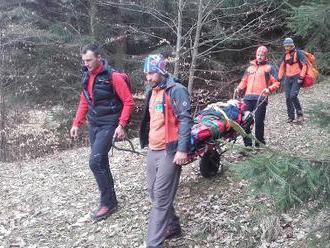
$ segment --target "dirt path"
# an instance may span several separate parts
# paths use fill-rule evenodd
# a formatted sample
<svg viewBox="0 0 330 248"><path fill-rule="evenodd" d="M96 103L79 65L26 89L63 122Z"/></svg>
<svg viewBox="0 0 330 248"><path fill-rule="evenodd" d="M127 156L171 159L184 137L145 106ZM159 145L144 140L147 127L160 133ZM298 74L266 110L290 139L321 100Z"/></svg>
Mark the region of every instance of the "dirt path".
<svg viewBox="0 0 330 248"><path fill-rule="evenodd" d="M120 206L120 211L107 220L96 224L90 221L89 212L97 206L98 195L94 179L88 165L89 148L81 148L33 160L16 163L2 163L0 175L0 247L143 247L147 218L150 206L146 192L145 173L144 174L145 157L115 151L115 156L111 158L114 178ZM181 185L177 196L178 212L181 217L184 234L182 238L171 241L168 246L175 247L261 247L260 238L263 233L262 227L255 218L260 212L261 207L265 210L272 208L272 203L267 199L246 196L246 181L236 182L228 172L211 179L205 179L200 176L197 163L185 166L181 180ZM284 96L281 94L271 97L267 111L266 139L271 147L312 157L312 149L323 147L329 140L329 134L315 127L308 117L304 125L291 125L286 123ZM300 98L305 109L310 108L318 101L330 103L328 95L330 91L330 84L322 84L302 93ZM300 228L293 231L293 238L275 240L273 247L292 247L299 235ZM238 154L229 154L227 162Z"/></svg>
<svg viewBox="0 0 330 248"><path fill-rule="evenodd" d="M327 81L314 87L307 89L302 89L299 98L303 107L305 122L301 125L295 125L286 123L287 116L286 113L286 107L284 95L283 93L272 97L269 102L269 105L267 109L266 130L265 131L267 140L269 145L277 149L291 153L298 154L307 157L315 157L315 151L320 151L320 149L326 149L329 143L330 135L327 131L318 127L314 121L315 117L311 113L313 109L321 110L325 114L329 116L330 114L330 100L329 96L330 90L330 80ZM326 156L329 154L325 153L321 157ZM328 109L324 108L328 105ZM319 156L318 159L322 159Z"/></svg>

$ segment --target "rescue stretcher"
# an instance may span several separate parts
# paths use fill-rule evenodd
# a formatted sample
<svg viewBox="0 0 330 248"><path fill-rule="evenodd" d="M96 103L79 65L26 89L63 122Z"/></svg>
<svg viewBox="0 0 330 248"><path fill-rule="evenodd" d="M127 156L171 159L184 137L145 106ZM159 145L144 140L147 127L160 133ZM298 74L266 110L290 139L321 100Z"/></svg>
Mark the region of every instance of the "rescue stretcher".
<svg viewBox="0 0 330 248"><path fill-rule="evenodd" d="M222 155L223 154L230 149L230 145L233 145L238 137L245 134L247 129L252 127L254 123L253 114L249 111L246 110L246 106L241 100L230 100L225 103L223 102L219 102L211 104L198 113L194 120L194 125L192 128L192 151L189 155L189 163L199 158L199 168L202 176L207 178L223 172L223 165L220 160ZM204 131L199 132L199 127L205 127L210 130L210 134L202 135L199 139L198 135Z"/></svg>
<svg viewBox="0 0 330 248"><path fill-rule="evenodd" d="M245 134L248 127L251 128L254 123L253 113L246 110L246 105L240 100L230 100L225 103L221 102L214 103L209 105L198 113L194 119L194 124L191 133L191 150L188 155L188 164L200 158L199 164L199 168L202 176L206 178L211 177L223 171L223 166L220 161L222 154L228 151L229 145L234 143L239 136ZM119 150L132 152L141 155L146 155L145 153L135 150L132 142L128 138L127 140L131 148L131 149L120 148L116 146L115 140L113 140L113 148Z"/></svg>

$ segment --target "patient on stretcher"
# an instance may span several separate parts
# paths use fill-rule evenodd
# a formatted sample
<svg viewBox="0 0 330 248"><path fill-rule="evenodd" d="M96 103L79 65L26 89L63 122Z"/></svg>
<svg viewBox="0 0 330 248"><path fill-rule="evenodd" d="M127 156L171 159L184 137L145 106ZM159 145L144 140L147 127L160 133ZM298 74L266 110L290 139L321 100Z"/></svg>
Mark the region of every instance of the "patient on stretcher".
<svg viewBox="0 0 330 248"><path fill-rule="evenodd" d="M204 146L208 143L211 143L218 139L228 139L237 137L238 134L236 132L231 126L227 118L236 122L244 129L248 126L253 124L253 116L251 112L246 110L246 105L242 101L236 100L230 100L226 102L218 102L210 104L207 107L200 111L194 119L194 124L191 131L192 151L195 151L200 148Z"/></svg>

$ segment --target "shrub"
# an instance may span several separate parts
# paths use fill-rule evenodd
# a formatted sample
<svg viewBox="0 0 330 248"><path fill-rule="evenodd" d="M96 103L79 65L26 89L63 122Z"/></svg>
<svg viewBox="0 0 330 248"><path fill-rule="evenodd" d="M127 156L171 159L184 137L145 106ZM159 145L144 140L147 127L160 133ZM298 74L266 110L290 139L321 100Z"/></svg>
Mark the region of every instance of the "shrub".
<svg viewBox="0 0 330 248"><path fill-rule="evenodd" d="M250 180L252 189L255 194L266 194L272 198L273 198L280 210L286 210L301 204L309 200L318 198L326 200L330 200L330 173L329 162L323 162L309 161L296 157L276 152L268 151L263 154L256 156L250 160L245 161L241 164L232 168L241 178Z"/></svg>

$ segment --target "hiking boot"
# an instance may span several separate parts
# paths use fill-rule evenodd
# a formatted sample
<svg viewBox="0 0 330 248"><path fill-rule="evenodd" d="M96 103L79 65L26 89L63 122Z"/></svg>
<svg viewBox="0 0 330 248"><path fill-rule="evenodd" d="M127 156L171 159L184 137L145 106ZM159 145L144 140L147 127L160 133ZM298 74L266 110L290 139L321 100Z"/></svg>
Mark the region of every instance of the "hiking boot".
<svg viewBox="0 0 330 248"><path fill-rule="evenodd" d="M101 207L97 210L93 212L92 211L91 217L94 222L97 222L103 220L107 218L114 213L117 212L118 208L117 206L116 206L111 209L108 208L108 207L102 206L104 207Z"/></svg>
<svg viewBox="0 0 330 248"><path fill-rule="evenodd" d="M166 239L172 239L177 238L182 236L182 231L180 227L179 228L171 229L169 229L165 232L164 237Z"/></svg>
<svg viewBox="0 0 330 248"><path fill-rule="evenodd" d="M292 123L294 120L295 119L288 118L286 122L288 123Z"/></svg>
<svg viewBox="0 0 330 248"><path fill-rule="evenodd" d="M266 144L265 141L257 142L256 140L255 144L255 148L264 148Z"/></svg>
<svg viewBox="0 0 330 248"><path fill-rule="evenodd" d="M296 116L298 117L294 120L294 123L302 123L304 120L304 118L301 114L300 116Z"/></svg>
<svg viewBox="0 0 330 248"><path fill-rule="evenodd" d="M250 154L248 152L244 150L241 150L237 153L240 155L244 157L248 156Z"/></svg>
<svg viewBox="0 0 330 248"><path fill-rule="evenodd" d="M257 144L254 149L256 151L261 151L265 150L265 146L259 146L261 145L257 146Z"/></svg>

